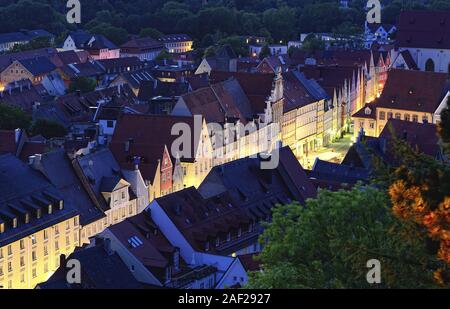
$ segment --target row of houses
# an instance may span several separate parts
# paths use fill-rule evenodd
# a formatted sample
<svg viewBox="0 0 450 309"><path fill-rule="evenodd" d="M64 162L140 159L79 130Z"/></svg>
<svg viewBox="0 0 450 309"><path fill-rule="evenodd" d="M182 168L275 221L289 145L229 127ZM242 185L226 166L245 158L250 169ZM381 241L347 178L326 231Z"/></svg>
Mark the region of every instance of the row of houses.
<svg viewBox="0 0 450 309"><path fill-rule="evenodd" d="M141 38L135 37L125 43L119 47L101 35L93 35L81 30L77 30L68 34L62 46L63 50L87 50L94 60L109 59L115 59L121 57L137 57L142 61L149 60L153 60L164 50L171 54L180 54L192 51L193 41L187 34L179 34L163 35L160 39L155 39L147 37Z"/></svg>
<svg viewBox="0 0 450 309"><path fill-rule="evenodd" d="M2 183L13 183L3 195L0 212L0 284L6 288L32 288L41 283L40 287L67 287L66 276L59 277L61 272L66 273L66 258L102 253L108 261L92 267L83 264L83 271L98 276L104 273L100 270L115 262L134 286L128 287L203 288L224 288L244 286L248 279L246 263L248 256L258 253L261 249L258 238L261 233L261 222L270 220L271 208L278 204L289 203L294 200L304 203L307 198L314 197L316 190L289 148L280 149L280 163L276 169L260 170L261 157L241 159L213 168L198 188L190 187L151 201L147 184L140 171L141 162L137 159L132 169L122 168L109 149L100 149L81 156L71 157L61 150L31 156L26 164L11 154L0 155L0 164L2 171ZM121 280L122 272L118 271L98 280L119 286L126 283ZM84 287L108 287L82 280Z"/></svg>

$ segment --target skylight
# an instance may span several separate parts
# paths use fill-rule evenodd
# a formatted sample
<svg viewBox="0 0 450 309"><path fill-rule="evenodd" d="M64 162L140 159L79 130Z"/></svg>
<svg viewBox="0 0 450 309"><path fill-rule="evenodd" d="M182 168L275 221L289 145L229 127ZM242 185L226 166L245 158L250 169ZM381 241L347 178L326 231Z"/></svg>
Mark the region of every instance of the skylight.
<svg viewBox="0 0 450 309"><path fill-rule="evenodd" d="M130 244L132 248L136 248L139 247L143 245L143 242L136 236L132 236L132 237L128 239L128 243Z"/></svg>

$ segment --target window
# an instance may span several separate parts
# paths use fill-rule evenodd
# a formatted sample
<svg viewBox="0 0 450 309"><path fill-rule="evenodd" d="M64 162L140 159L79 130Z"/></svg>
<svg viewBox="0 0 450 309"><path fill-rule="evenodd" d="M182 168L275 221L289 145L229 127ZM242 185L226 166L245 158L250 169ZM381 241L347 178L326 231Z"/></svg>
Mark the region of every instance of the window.
<svg viewBox="0 0 450 309"><path fill-rule="evenodd" d="M11 256L12 254L12 247L10 244L8 247L8 256Z"/></svg>
<svg viewBox="0 0 450 309"><path fill-rule="evenodd" d="M78 217L75 217L74 220L74 225L75 227L78 226Z"/></svg>
<svg viewBox="0 0 450 309"><path fill-rule="evenodd" d="M418 122L418 115L413 115L413 122Z"/></svg>
<svg viewBox="0 0 450 309"><path fill-rule="evenodd" d="M410 121L411 119L410 115L409 114L405 114L404 116L404 120L406 121Z"/></svg>
<svg viewBox="0 0 450 309"><path fill-rule="evenodd" d="M37 276L37 272L35 268L33 268L32 271L32 278L36 278Z"/></svg>
<svg viewBox="0 0 450 309"><path fill-rule="evenodd" d="M400 113L396 113L395 115L395 119L396 119L400 120L401 118L401 114Z"/></svg>
<svg viewBox="0 0 450 309"><path fill-rule="evenodd" d="M375 123L374 122L370 122L369 127L370 125L370 129L374 129L375 125Z"/></svg>
<svg viewBox="0 0 450 309"><path fill-rule="evenodd" d="M37 259L36 251L32 251L32 261L36 261Z"/></svg>
<svg viewBox="0 0 450 309"><path fill-rule="evenodd" d="M70 237L68 236L66 236L66 246L69 246L70 244Z"/></svg>
<svg viewBox="0 0 450 309"><path fill-rule="evenodd" d="M379 116L380 120L385 120L385 112L380 112Z"/></svg>
<svg viewBox="0 0 450 309"><path fill-rule="evenodd" d="M23 238L21 241L20 239L20 248L21 250L25 249L25 246Z"/></svg>
<svg viewBox="0 0 450 309"><path fill-rule="evenodd" d="M34 235L31 236L32 244L32 245L36 245L37 239L36 241L36 236Z"/></svg>
<svg viewBox="0 0 450 309"><path fill-rule="evenodd" d="M388 120L393 118L393 113L392 112L388 112L387 115Z"/></svg>
<svg viewBox="0 0 450 309"><path fill-rule="evenodd" d="M129 205L129 214L132 215L133 213L133 206L131 205Z"/></svg>
<svg viewBox="0 0 450 309"><path fill-rule="evenodd" d="M424 123L428 123L428 116L423 116L422 119L423 124Z"/></svg>
<svg viewBox="0 0 450 309"><path fill-rule="evenodd" d="M3 248L0 248L0 259L4 258L3 257Z"/></svg>
<svg viewBox="0 0 450 309"><path fill-rule="evenodd" d="M55 225L55 235L59 235L59 226L57 225Z"/></svg>
<svg viewBox="0 0 450 309"><path fill-rule="evenodd" d="M70 221L66 221L66 230L69 230L70 228Z"/></svg>
<svg viewBox="0 0 450 309"><path fill-rule="evenodd" d="M25 261L23 256L21 256L20 259L20 267L24 267L25 265Z"/></svg>
<svg viewBox="0 0 450 309"><path fill-rule="evenodd" d="M218 237L217 236L216 241L215 243L216 247L220 246L220 238Z"/></svg>
<svg viewBox="0 0 450 309"><path fill-rule="evenodd" d="M59 250L59 242L57 241L55 241L55 250Z"/></svg>
<svg viewBox="0 0 450 309"><path fill-rule="evenodd" d="M3 276L3 266L0 265L0 276Z"/></svg>
<svg viewBox="0 0 450 309"><path fill-rule="evenodd" d="M209 243L210 242L206 242L205 245L205 251L209 251L210 248Z"/></svg>
<svg viewBox="0 0 450 309"><path fill-rule="evenodd" d="M435 72L435 66L434 61L430 58L426 61L425 66L425 71L431 72Z"/></svg>
<svg viewBox="0 0 450 309"><path fill-rule="evenodd" d="M21 274L21 275L20 279L21 277L20 282L23 283L25 282L25 275L23 274Z"/></svg>
<svg viewBox="0 0 450 309"><path fill-rule="evenodd" d="M121 194L122 196L122 200L125 199L125 193L123 190Z"/></svg>
<svg viewBox="0 0 450 309"><path fill-rule="evenodd" d="M12 272L13 270L12 266L12 262L10 261L8 261L8 272Z"/></svg>
<svg viewBox="0 0 450 309"><path fill-rule="evenodd" d="M47 245L44 245L44 251L43 249L44 253L44 256L48 256L48 249Z"/></svg>

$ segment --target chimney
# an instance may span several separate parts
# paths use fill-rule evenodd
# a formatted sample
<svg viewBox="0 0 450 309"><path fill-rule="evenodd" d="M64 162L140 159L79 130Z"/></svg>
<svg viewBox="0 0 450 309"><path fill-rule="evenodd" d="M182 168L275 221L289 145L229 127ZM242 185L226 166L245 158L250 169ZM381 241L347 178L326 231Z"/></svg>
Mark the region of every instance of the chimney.
<svg viewBox="0 0 450 309"><path fill-rule="evenodd" d="M42 155L40 154L36 154L34 155L29 157L29 163L30 167L31 167L36 170L41 170L42 164L41 165Z"/></svg>
<svg viewBox="0 0 450 309"><path fill-rule="evenodd" d="M104 249L106 253L110 256L114 254L114 252L111 247L111 240L109 238L105 238L103 242Z"/></svg>
<svg viewBox="0 0 450 309"><path fill-rule="evenodd" d="M60 268L65 269L67 265L66 255L65 254L61 254L63 255L60 255Z"/></svg>
<svg viewBox="0 0 450 309"><path fill-rule="evenodd" d="M137 156L136 155L133 159L134 163L133 161L134 165L134 169L135 171L139 170L139 165L141 158Z"/></svg>

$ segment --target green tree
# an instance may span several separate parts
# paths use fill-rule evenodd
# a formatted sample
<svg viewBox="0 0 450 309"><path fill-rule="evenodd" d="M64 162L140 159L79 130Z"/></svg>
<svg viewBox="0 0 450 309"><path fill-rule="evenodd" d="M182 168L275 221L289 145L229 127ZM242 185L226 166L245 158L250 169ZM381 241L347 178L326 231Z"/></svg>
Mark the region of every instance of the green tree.
<svg viewBox="0 0 450 309"><path fill-rule="evenodd" d="M158 39L162 37L163 35L163 33L162 33L156 29L152 28L145 28L140 31L140 37L150 37L154 39Z"/></svg>
<svg viewBox="0 0 450 309"><path fill-rule="evenodd" d="M155 60L159 61L172 59L171 58L171 56L169 52L165 50L162 50L155 59Z"/></svg>
<svg viewBox="0 0 450 309"><path fill-rule="evenodd" d="M67 135L67 131L63 126L56 122L51 121L44 119L39 119L33 123L29 131L30 135L32 136L41 135L47 139L58 137L63 137Z"/></svg>
<svg viewBox="0 0 450 309"><path fill-rule="evenodd" d="M423 234L396 219L390 209L389 200L385 192L370 187L357 187L350 191L331 192L323 190L318 193L317 199L308 200L306 207L295 204L274 208L272 222L265 225L266 229L261 238L265 246L258 258L262 263L263 271L251 274L249 287L254 288L369 288L373 287L392 288L405 288L436 287L432 272L440 265L433 255L429 255L424 244ZM375 258L381 262L381 284L371 286L367 281L366 276L368 271L367 262Z"/></svg>
<svg viewBox="0 0 450 309"><path fill-rule="evenodd" d="M68 89L69 94L70 93L74 92L79 91L83 93L87 93L95 90L96 86L96 81L90 78L84 77L77 77L73 79L72 80Z"/></svg>
<svg viewBox="0 0 450 309"><path fill-rule="evenodd" d="M128 32L124 29L120 27L113 26L109 24L105 23L100 23L100 24L93 26L87 27L89 28L89 32L95 34L100 34L104 36L110 40L114 43L118 45L120 45L126 42L128 38Z"/></svg>
<svg viewBox="0 0 450 309"><path fill-rule="evenodd" d="M322 40L318 38L314 35L311 34L307 36L303 42L302 46L302 50L311 51L324 50L325 48L325 44Z"/></svg>
<svg viewBox="0 0 450 309"><path fill-rule="evenodd" d="M265 44L261 49L259 56L260 59L263 59L270 56L271 54L270 48L269 48L268 44Z"/></svg>
<svg viewBox="0 0 450 309"><path fill-rule="evenodd" d="M14 130L18 128L27 129L30 125L31 121L31 117L25 113L25 112L18 108L9 106L1 102L0 103L0 130Z"/></svg>
<svg viewBox="0 0 450 309"><path fill-rule="evenodd" d="M52 47L52 45L49 38L47 37L39 37L32 39L29 43L25 44L19 44L14 46L8 53L15 53L23 51L32 50L36 49Z"/></svg>
<svg viewBox="0 0 450 309"><path fill-rule="evenodd" d="M233 49L235 52L237 56L245 57L248 56L249 52L249 48L248 44L246 44L245 40L240 36L232 36L223 39L218 42L219 45L230 45Z"/></svg>

